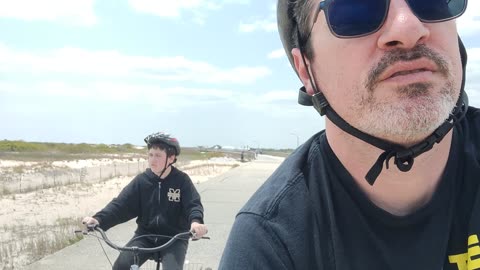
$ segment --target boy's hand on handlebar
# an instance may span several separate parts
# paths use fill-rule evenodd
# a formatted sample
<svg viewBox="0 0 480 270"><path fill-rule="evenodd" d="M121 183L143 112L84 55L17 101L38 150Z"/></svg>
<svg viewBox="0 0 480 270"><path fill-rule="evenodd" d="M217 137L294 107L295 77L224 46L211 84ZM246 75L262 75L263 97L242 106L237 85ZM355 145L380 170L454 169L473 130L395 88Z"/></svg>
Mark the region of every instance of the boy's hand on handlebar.
<svg viewBox="0 0 480 270"><path fill-rule="evenodd" d="M206 225L198 223L199 222L192 222L191 226L190 231L194 233L194 238L198 239L203 237L204 235L208 233L208 230Z"/></svg>
<svg viewBox="0 0 480 270"><path fill-rule="evenodd" d="M95 218L91 217L85 217L82 221L82 222L87 228L88 229L93 229L95 227L99 225L98 219L97 221Z"/></svg>

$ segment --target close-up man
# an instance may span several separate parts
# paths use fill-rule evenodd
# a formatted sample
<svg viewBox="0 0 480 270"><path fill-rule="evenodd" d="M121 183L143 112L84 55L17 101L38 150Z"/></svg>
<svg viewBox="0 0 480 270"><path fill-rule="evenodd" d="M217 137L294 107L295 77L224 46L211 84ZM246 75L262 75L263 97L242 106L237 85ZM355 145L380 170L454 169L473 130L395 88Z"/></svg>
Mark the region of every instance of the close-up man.
<svg viewBox="0 0 480 270"><path fill-rule="evenodd" d="M478 109L468 106L467 94L464 90L467 59L466 50L458 34L455 20L465 12L468 0L278 0L277 18L280 37L288 57L303 85L299 94L299 103L314 106L320 115L325 115L325 129L315 135L290 155L238 213L221 260L219 269L480 269L480 205L478 192L480 177L480 114Z"/></svg>

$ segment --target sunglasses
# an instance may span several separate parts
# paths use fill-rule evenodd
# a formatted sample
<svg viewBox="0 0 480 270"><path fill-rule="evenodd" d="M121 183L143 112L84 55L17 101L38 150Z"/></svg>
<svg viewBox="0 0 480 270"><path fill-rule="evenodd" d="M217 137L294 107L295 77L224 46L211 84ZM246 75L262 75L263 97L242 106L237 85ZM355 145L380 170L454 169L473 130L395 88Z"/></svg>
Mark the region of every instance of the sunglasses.
<svg viewBox="0 0 480 270"><path fill-rule="evenodd" d="M315 23L319 13L324 10L330 31L336 36L340 38L352 38L364 36L371 34L379 30L383 25L387 17L390 4L390 0L326 0L320 2L313 21ZM413 13L421 22L428 23L442 22L456 18L463 14L467 6L467 0L405 0ZM309 37L313 28L313 25L308 35Z"/></svg>

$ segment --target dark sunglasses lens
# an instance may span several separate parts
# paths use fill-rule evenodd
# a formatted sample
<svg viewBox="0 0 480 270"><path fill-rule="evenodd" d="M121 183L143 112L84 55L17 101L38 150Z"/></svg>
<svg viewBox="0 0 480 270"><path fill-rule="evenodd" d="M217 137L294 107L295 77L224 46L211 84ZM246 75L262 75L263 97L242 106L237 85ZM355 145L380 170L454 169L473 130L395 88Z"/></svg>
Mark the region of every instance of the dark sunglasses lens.
<svg viewBox="0 0 480 270"><path fill-rule="evenodd" d="M335 0L330 3L327 9L327 17L331 30L338 36L350 37L368 34L378 30L384 20L387 9L387 0Z"/></svg>
<svg viewBox="0 0 480 270"><path fill-rule="evenodd" d="M462 14L466 7L466 0L409 0L408 3L410 7L419 19L426 22L431 21L440 21L450 19L458 16Z"/></svg>

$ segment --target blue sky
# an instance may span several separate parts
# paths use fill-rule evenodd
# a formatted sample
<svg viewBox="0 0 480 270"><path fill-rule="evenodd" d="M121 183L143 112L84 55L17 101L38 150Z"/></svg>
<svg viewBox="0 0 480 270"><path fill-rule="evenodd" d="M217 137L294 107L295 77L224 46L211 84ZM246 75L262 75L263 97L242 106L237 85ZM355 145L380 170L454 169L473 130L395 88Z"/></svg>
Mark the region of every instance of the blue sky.
<svg viewBox="0 0 480 270"><path fill-rule="evenodd" d="M174 134L184 146L210 146L216 144L240 147L244 145L277 148L295 148L298 138L301 143L324 127L324 120L311 108L296 104L297 93L300 83L290 66L279 41L276 26L274 0L178 0L174 1L154 0L0 0L0 139L53 142L85 143L131 143L141 145L144 136L156 131L164 131ZM466 88L472 105L480 106L480 1L471 0L465 15L458 20L459 31L469 51L468 80Z"/></svg>

